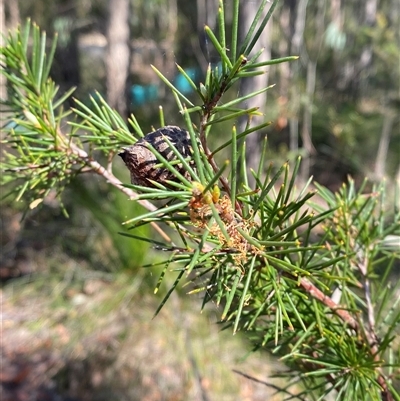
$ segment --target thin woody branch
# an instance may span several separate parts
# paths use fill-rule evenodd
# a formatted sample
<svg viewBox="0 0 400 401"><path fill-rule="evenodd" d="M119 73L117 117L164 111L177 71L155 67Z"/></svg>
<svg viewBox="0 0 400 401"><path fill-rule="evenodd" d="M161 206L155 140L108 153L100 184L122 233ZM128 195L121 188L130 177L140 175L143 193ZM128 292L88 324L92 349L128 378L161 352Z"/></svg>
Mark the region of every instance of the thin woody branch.
<svg viewBox="0 0 400 401"><path fill-rule="evenodd" d="M150 202L146 200L138 199L138 195L133 191L129 188L125 187L121 181L112 174L108 169L104 168L101 164L94 160L90 158L87 152L77 146L76 146L72 141L69 145L72 151L84 161L92 170L92 171L106 179L109 183L115 187L123 193L127 195L130 200L134 200L144 207L149 211L153 211L157 210L156 206ZM151 225L168 243L173 243L170 237L155 223L151 221Z"/></svg>
<svg viewBox="0 0 400 401"><path fill-rule="evenodd" d="M313 284L306 278L300 278L300 284L307 293L315 299L319 301L329 308L329 309L343 320L348 326L350 328L357 331L359 330L359 324L348 311L342 308L331 299L330 297L326 295Z"/></svg>
<svg viewBox="0 0 400 401"><path fill-rule="evenodd" d="M359 334L362 334L360 326L356 319L347 311L334 302L330 297L326 295L307 279L302 277L300 280L300 284L307 293L330 309L334 313L338 316L346 323L348 327L354 330ZM378 376L377 380L382 388L382 401L393 401L394 399L389 390L387 382L382 370L379 366L376 369ZM376 336L368 332L365 333L370 347L371 353L374 357L375 362L379 362L380 358L379 352L376 341Z"/></svg>

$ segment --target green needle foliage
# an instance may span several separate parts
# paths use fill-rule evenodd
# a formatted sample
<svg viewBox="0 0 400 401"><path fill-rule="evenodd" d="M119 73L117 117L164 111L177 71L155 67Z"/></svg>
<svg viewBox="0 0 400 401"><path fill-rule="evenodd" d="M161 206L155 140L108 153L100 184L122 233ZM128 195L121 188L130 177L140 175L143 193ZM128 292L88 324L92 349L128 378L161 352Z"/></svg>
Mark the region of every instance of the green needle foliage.
<svg viewBox="0 0 400 401"><path fill-rule="evenodd" d="M282 373L288 383L281 390L289 399L324 400L330 393L338 400L400 400L399 385L400 354L398 337L400 317L400 288L394 277L394 268L399 262L400 217L398 209L387 210L385 182L366 191L367 181L358 190L352 180L336 194L310 181L298 189L297 175L301 159L292 167L286 164L277 169L265 162L266 141L262 146L264 151L257 171L247 171L245 156L246 137L270 124L252 125L252 116L260 114L257 108L242 109L241 102L273 87L265 88L228 102L222 101L224 95L238 80L265 73L265 67L298 59L292 56L258 63L261 52L253 54L253 49L278 2L274 0L265 18L263 12L268 0L263 1L243 44L238 46L239 0L234 0L231 37L227 37L223 1L219 2L218 35L206 26L204 30L221 58L218 66L209 66L203 83L197 84L178 66L197 94L197 101L188 100L155 66L154 71L171 90L191 138L192 160L185 159L169 139L164 138L175 157L169 161L153 147L148 145L160 163L156 167L171 171L177 179L164 183L152 181L152 186L124 185L111 173L112 159L122 146L132 144L145 135L133 114L126 123L99 95L91 100L90 108L76 99L76 107L65 111L62 106L73 91L60 96L54 83L49 76L56 39L48 52L46 37L37 26L28 23L15 33L10 33L5 47L1 48L1 72L7 78L8 100L2 101L7 121L4 127L2 174L3 184L8 184L16 200L25 199L32 208L37 206L52 189L59 195L73 176L88 171L99 175L148 210L125 221L122 235L151 243L156 248L167 253L156 292L167 274L174 270L176 278L156 314L183 279L190 293L204 293L202 308L210 301L221 307L221 321L234 332L243 331L256 349L267 349L287 365L288 370ZM220 122L231 123L231 138L215 150L209 147L209 139ZM158 232L157 240L140 237L134 229L150 223ZM225 148L231 158L219 165L214 156ZM236 120L244 116L249 120L244 132L237 132ZM256 182L256 188L249 187L247 174L252 174ZM183 165L188 174L183 177L176 165ZM109 165L99 163L103 154Z"/></svg>

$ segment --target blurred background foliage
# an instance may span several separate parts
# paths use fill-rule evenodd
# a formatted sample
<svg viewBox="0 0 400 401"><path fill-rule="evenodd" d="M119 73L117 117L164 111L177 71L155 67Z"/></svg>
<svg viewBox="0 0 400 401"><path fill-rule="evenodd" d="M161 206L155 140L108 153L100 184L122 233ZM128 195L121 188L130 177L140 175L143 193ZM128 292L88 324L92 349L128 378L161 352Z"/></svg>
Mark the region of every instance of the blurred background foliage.
<svg viewBox="0 0 400 401"><path fill-rule="evenodd" d="M311 155L310 172L322 184L336 190L349 172L355 177L373 176L379 181L384 176L394 177L399 174L400 126L398 111L400 104L399 84L400 76L398 65L400 54L399 7L394 0L377 0L344 2L340 0L324 1L287 1L282 1L269 27L268 38L262 39L261 43L275 58L287 55L300 55L300 62L281 65L268 70L268 82L277 84L276 90L270 92L266 116L275 123L268 129L271 159L294 159L300 151ZM96 90L106 95L107 51L110 9L127 2L129 31L130 67L126 82L127 112L132 111L150 126L156 120L158 103L167 108L170 94L149 67L152 63L169 78L184 93L190 94L190 87L175 68L175 62L190 70L196 82L202 79L208 61L213 62L212 46L207 42L203 32L204 23L215 27L216 2L211 0L185 1L181 0L154 0L130 2L126 0L92 1L42 1L13 3L13 8L19 4L18 20L29 17L49 33L58 32L60 39L53 74L55 80L66 88L77 85L76 98L86 98ZM171 119L165 123L177 123L177 112L172 108L164 113ZM304 143L305 131L311 138L311 145ZM6 6L6 17L11 15ZM306 114L310 111L311 121Z"/></svg>
<svg viewBox="0 0 400 401"><path fill-rule="evenodd" d="M3 200L1 206L1 262L3 325L3 353L8 369L1 382L5 390L17 386L21 393L36 391L38 400L60 394L79 400L250 400L265 399L270 390L264 385L239 376L230 370L247 352L242 340L224 333L218 335L212 308L201 316L192 313L194 306L191 299L175 297L155 320L151 318L161 297L149 295L157 280L157 270L141 268L162 258L154 249L119 235L120 225L139 206L95 177L78 177L67 190L63 199L69 218L64 215L57 200L48 198L42 208L29 211L23 220L25 205ZM268 84L278 84L262 100L266 119L274 122L259 135L268 134L268 159L278 165L301 154L304 158L303 180L312 175L320 183L335 191L351 175L360 183L366 175L378 182L385 178L392 184L400 181L400 67L400 9L397 0L330 0L282 0L261 40L266 52L275 58L299 54L300 61L269 67ZM133 111L146 132L158 124L158 105L163 104L167 124L178 125L182 122L171 96L148 65L153 64L190 99L191 89L176 69L175 62L184 67L196 82L202 81L208 62L215 63L211 44L207 42L203 29L205 24L215 28L217 2L212 0L38 0L32 1L0 0L0 23L3 34L29 17L52 36L57 30L59 38L52 76L64 91L76 85L75 97L89 104L89 96L98 91L123 114ZM127 74L116 73L112 63L118 63L110 49L123 36L128 50ZM238 368L262 380L268 373L264 355L259 358L254 355ZM117 175L126 183L130 180L119 159L114 164ZM224 127L222 123L217 141L224 143ZM115 16L112 10L128 10L123 16ZM231 93L241 94L244 88L238 87ZM0 82L2 97L5 83ZM126 25L126 32L117 32ZM148 236L144 229L139 235Z"/></svg>

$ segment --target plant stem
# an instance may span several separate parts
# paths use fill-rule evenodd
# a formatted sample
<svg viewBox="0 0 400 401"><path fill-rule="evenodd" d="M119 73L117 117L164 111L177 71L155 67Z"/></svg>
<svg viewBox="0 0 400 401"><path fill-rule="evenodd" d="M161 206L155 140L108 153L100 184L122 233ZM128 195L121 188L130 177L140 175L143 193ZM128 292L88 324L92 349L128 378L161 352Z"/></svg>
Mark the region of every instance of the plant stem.
<svg viewBox="0 0 400 401"><path fill-rule="evenodd" d="M95 173L101 176L107 180L111 185L115 187L123 193L127 195L130 200L135 200L141 205L149 211L153 211L157 210L157 207L147 200L139 199L137 194L129 188L125 187L121 181L116 177L112 173L112 172L105 168L99 163L91 158L88 153L71 142L69 146L73 153L83 160L88 167ZM155 222L151 222L152 227L169 243L173 244L172 240Z"/></svg>

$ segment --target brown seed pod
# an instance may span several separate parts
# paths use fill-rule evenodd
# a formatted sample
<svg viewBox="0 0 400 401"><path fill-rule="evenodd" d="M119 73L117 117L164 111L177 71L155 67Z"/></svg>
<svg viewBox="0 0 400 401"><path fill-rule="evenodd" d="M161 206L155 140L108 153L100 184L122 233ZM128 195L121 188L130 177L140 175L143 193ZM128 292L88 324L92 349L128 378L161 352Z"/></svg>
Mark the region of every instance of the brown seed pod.
<svg viewBox="0 0 400 401"><path fill-rule="evenodd" d="M148 145L149 143L163 157L170 162L178 159L171 148L165 140L165 136L172 143L180 154L186 158L192 156L192 149L190 137L188 132L176 126L165 126L153 132L149 133L139 140L134 145L124 148L119 154L125 163L129 170L131 175L131 183L134 184L149 187L155 187L149 179L167 186L166 181L177 181L177 177L165 167L161 166L159 161ZM190 180L190 176L181 163L174 165L175 169L186 178Z"/></svg>

